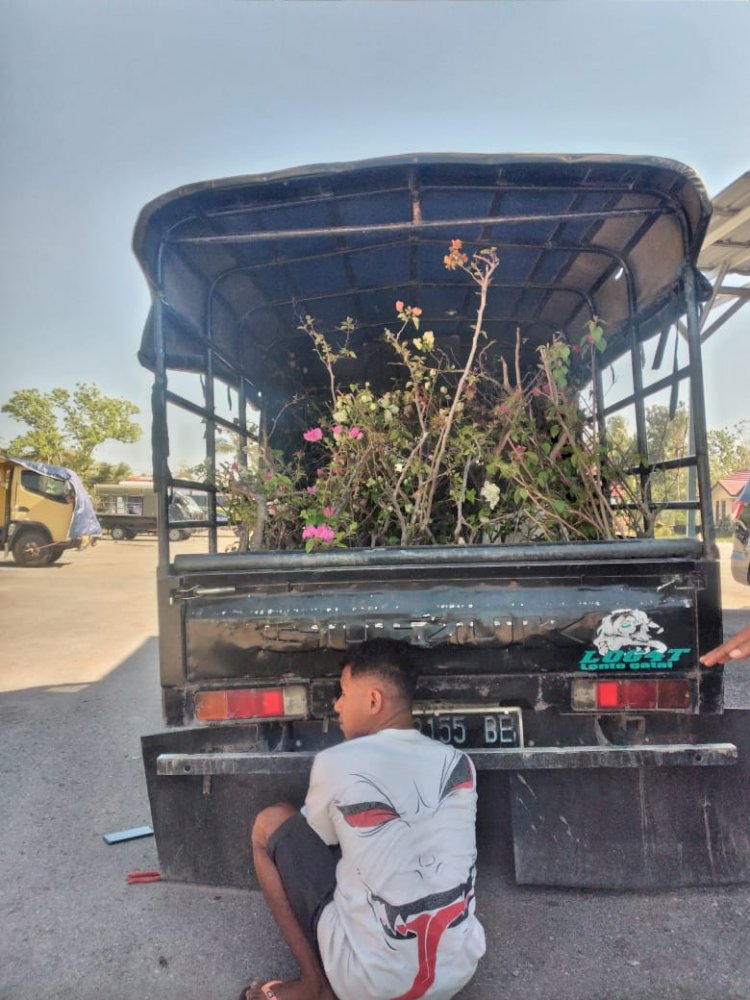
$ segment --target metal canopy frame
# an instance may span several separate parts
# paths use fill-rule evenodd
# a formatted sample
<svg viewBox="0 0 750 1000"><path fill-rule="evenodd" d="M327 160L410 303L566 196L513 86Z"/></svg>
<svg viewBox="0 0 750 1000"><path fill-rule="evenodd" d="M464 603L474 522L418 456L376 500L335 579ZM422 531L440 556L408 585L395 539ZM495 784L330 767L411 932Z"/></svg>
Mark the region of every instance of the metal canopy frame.
<svg viewBox="0 0 750 1000"><path fill-rule="evenodd" d="M306 369L306 387L325 376L298 324L303 314L313 314L321 327L330 331L347 316L356 316L359 364L346 372L346 381L379 379L378 344L382 328L393 319L396 298L423 308L423 323L459 353L474 313L474 287L464 274L446 271L441 259L451 239L461 239L468 248L496 246L502 263L489 294L484 328L499 352L514 350L517 329L523 336L522 367L534 363L537 347L558 330L577 343L590 317L605 319L608 345L602 366L631 351L634 396L615 409L634 403L639 453L647 455L645 400L661 388L691 378L695 437L694 455L680 462L697 470L705 545L712 543L698 302L710 298L711 288L697 269L699 251L710 219L711 204L699 177L685 165L664 159L615 156L542 156L429 154L319 166L193 185L164 195L143 208L135 230L134 249L151 289L153 303L138 356L154 373L154 479L166 513L168 487L204 485L175 481L168 470L167 403L186 408L206 421L207 461L215 465L215 427L227 426L248 440L246 403L262 396L264 407L277 412L301 386L296 373ZM639 344L655 334L665 337L685 316L690 364L644 389ZM168 389L168 370L199 371L204 379L204 406L184 399ZM238 389L241 409L236 422L228 423L214 414L214 379ZM209 490L210 546L215 551L215 494ZM600 371L593 374L600 413L604 413ZM645 497L652 465L639 468ZM168 562L167 540L159 561ZM698 507L692 500L677 506Z"/></svg>
<svg viewBox="0 0 750 1000"><path fill-rule="evenodd" d="M393 315L393 296L409 301L422 290L429 290L429 301L419 302L437 335L460 335L473 306L472 287L464 275L444 271L442 251L454 237L474 246L496 245L503 259L487 310L488 336L503 347L513 347L516 327L521 325L529 354L555 330L580 338L584 323L593 313L606 318L613 354L626 349L629 326L636 319L643 335L673 316L682 291L679 269L684 260L694 267L711 206L696 175L683 165L664 160L623 157L399 156L395 157L195 185L157 199L142 211L133 242L161 313L168 367L205 371L203 348L211 343L217 368L232 382L241 374L253 380L262 364L266 389L279 350L304 351L304 339L296 328L300 312L307 310L327 329L355 311L362 339L379 333ZM145 332L141 356L146 367L155 367L153 315ZM275 373L282 386L289 378L288 371Z"/></svg>
<svg viewBox="0 0 750 1000"><path fill-rule="evenodd" d="M711 276L713 288L711 296L701 314L701 341L705 342L719 330L724 324L750 301L750 171L746 171L713 199L714 213L706 234L698 263L701 270ZM723 309L710 326L706 323L711 315ZM726 283L730 276L736 276L733 284Z"/></svg>

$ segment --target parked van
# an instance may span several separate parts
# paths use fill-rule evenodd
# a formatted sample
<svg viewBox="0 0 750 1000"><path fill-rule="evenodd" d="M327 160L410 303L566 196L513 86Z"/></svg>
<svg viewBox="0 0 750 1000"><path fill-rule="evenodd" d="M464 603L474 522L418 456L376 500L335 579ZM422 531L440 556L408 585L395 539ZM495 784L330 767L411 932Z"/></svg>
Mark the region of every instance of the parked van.
<svg viewBox="0 0 750 1000"><path fill-rule="evenodd" d="M157 530L157 505L152 482L124 481L117 484L100 484L94 487L94 494L101 527L108 531L114 540L132 540L139 534L155 534ZM185 540L191 536L191 529L172 522L191 521L203 521L204 513L192 497L174 491L169 504L169 537L171 541Z"/></svg>

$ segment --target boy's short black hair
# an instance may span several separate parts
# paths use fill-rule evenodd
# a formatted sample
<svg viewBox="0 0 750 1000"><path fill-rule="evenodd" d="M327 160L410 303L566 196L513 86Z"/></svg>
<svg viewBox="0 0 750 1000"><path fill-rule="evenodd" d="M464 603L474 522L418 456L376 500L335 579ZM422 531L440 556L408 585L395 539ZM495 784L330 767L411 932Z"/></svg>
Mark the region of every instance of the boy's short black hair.
<svg viewBox="0 0 750 1000"><path fill-rule="evenodd" d="M382 638L378 638L350 646L341 667L349 666L352 677L367 674L374 674L392 683L407 702L412 702L416 688L418 672L411 646L406 642Z"/></svg>

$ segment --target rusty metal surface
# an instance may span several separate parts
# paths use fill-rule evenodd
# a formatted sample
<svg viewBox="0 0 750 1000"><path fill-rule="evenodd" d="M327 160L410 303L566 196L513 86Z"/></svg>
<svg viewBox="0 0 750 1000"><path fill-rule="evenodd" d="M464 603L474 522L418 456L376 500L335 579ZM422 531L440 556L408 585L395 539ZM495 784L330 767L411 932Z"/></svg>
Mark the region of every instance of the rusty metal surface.
<svg viewBox="0 0 750 1000"><path fill-rule="evenodd" d="M750 882L750 711L731 710L722 717L701 717L704 745L553 749L537 751L471 752L486 790L478 828L478 840L489 845L510 816L517 882L525 884L632 889ZM280 725L273 731L217 728L170 731L142 739L151 811L161 869L166 877L177 881L246 886L252 878L248 833L256 812L278 800L303 801L314 752L303 744L320 742L311 724L300 732L302 747L293 751L269 751L269 745L283 746L286 737ZM341 738L333 729L324 737L332 744Z"/></svg>
<svg viewBox="0 0 750 1000"><path fill-rule="evenodd" d="M590 673L582 660L604 618L616 609L634 608L657 623L666 646L681 651L679 661L664 664L668 676L687 676L694 688L690 711L711 712L721 710L721 672L700 670L697 653L721 641L721 621L716 601L717 563L700 558L700 543L691 540L643 541L582 545L496 546L338 551L317 554L313 564L304 553L283 552L241 556L183 556L176 561L176 579L165 578L160 589L163 646L162 673L172 725L191 721L193 692L213 686L303 682L310 684L310 712L316 719L329 715L343 652L348 645L376 635L408 640L414 647L421 675L418 699L481 704L489 700L538 712L569 711L571 682Z"/></svg>
<svg viewBox="0 0 750 1000"><path fill-rule="evenodd" d="M737 767L682 769L645 767L630 771L525 772L511 775L510 787L516 878L521 884L620 889L647 889L697 885L722 885L750 882L750 710L730 710L720 719L705 719L705 733L721 732L723 740L729 738L739 747Z"/></svg>
<svg viewBox="0 0 750 1000"><path fill-rule="evenodd" d="M737 747L730 743L713 744L610 747L565 747L516 750L467 750L478 770L555 770L573 768L617 768L689 766L717 766L731 764L737 760ZM156 771L158 775L184 776L262 774L268 775L309 773L315 753L209 752L196 754L162 753L156 759Z"/></svg>

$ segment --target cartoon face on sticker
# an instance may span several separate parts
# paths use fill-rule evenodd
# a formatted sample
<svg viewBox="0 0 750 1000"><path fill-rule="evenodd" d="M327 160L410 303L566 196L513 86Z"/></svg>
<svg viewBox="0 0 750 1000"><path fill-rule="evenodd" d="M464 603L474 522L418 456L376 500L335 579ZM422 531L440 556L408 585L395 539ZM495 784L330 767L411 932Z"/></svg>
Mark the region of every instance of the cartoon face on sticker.
<svg viewBox="0 0 750 1000"><path fill-rule="evenodd" d="M651 620L643 610L621 609L612 612L604 618L593 641L600 655L628 648L650 650L661 653L666 652L668 647L661 641L653 638L652 633L662 634L663 628Z"/></svg>

